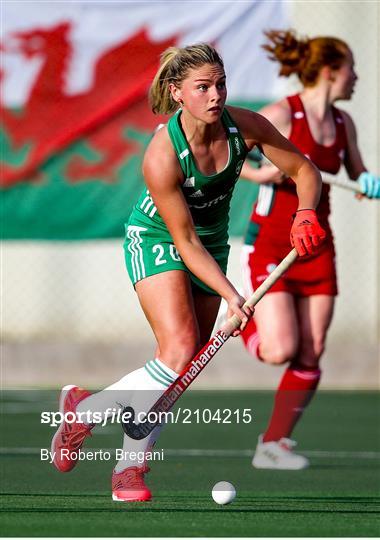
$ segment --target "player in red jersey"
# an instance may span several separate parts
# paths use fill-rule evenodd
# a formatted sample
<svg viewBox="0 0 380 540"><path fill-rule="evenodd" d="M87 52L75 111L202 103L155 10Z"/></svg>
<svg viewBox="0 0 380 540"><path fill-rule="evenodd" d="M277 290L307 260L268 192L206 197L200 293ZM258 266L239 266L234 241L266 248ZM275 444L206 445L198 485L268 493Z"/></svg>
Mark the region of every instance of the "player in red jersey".
<svg viewBox="0 0 380 540"><path fill-rule="evenodd" d="M260 437L252 464L257 468L300 469L308 467L308 459L291 451L294 445L289 436L317 388L321 374L319 363L324 347L327 331L331 322L337 290L334 244L328 218L330 210L328 185L324 185L317 213L319 220L328 237L317 254L297 261L262 300L242 336L247 350L264 362L277 365L289 363L277 391L272 416L266 431ZM319 37L312 39L300 39L291 31L271 31L266 33L269 42L262 47L269 52L269 58L280 63L280 75L287 76L296 73L303 87L301 92L266 107L260 111L322 171L335 175L343 164L350 178L358 180L365 196L378 198L380 194L380 180L366 171L357 143L355 126L349 114L335 107L336 100L350 100L357 79L352 52L346 43L339 39L330 37ZM293 180L285 177L274 165L264 166L257 170L245 164L241 176L260 183L259 195L252 214L242 255L243 279L247 295L257 288L289 250L288 238L293 216L297 219L297 197Z"/></svg>

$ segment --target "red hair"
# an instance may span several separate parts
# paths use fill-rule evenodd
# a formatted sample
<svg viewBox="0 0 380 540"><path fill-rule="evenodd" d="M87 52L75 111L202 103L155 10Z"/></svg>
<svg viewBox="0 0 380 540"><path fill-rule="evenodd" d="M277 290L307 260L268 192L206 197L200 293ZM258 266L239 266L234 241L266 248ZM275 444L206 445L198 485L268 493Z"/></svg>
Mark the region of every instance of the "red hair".
<svg viewBox="0 0 380 540"><path fill-rule="evenodd" d="M279 30L271 30L264 33L270 42L261 46L263 49L269 52L269 60L280 62L280 68L279 75L287 77L294 73L298 76L301 82L305 86L314 86L317 82L321 70L325 65L334 70L339 69L345 61L350 50L349 46L341 39L333 37L316 37L311 39L307 38L303 39L297 37L296 33L292 30L281 31Z"/></svg>

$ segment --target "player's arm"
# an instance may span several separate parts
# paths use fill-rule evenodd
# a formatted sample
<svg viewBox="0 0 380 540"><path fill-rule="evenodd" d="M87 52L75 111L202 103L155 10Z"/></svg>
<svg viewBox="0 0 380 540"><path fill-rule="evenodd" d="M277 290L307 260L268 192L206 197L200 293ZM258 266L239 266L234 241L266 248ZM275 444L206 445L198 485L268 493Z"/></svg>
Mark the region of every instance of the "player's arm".
<svg viewBox="0 0 380 540"><path fill-rule="evenodd" d="M175 245L184 263L191 272L207 285L214 290L228 302L230 314L236 314L244 323L241 329L243 329L251 312L247 307L244 312L241 307L244 300L225 276L216 262L204 247L195 230L191 214L184 198L181 188L183 176L179 163L171 143L166 129L161 129L154 137L148 147L144 157L143 170L145 181L153 200L173 239Z"/></svg>
<svg viewBox="0 0 380 540"><path fill-rule="evenodd" d="M284 174L275 166L271 164L264 164L258 168L253 167L247 159L243 165L240 175L240 179L260 184L268 184L272 183L279 184L283 182L284 178Z"/></svg>
<svg viewBox="0 0 380 540"><path fill-rule="evenodd" d="M343 117L346 131L347 141L347 151L345 156L344 163L349 178L358 181L363 194L370 198L380 198L380 178L377 176L368 172L365 166L358 146L357 133L354 123L350 115L344 111L340 111Z"/></svg>
<svg viewBox="0 0 380 540"><path fill-rule="evenodd" d="M234 115L249 149L256 145L260 146L264 155L279 169L294 180L296 184L299 201L298 209L308 208L315 209L319 202L321 190L322 182L320 174L317 168L289 141L265 118L260 114L242 109L234 109ZM235 115L235 110L239 113Z"/></svg>
<svg viewBox="0 0 380 540"><path fill-rule="evenodd" d="M261 184L272 183L281 184L287 176L282 171L263 156L260 168L253 167L248 160L245 161L240 175L241 179ZM268 119L276 128L280 133L286 137L289 135L291 122L291 115L288 102L285 99L278 102L265 106L258 113Z"/></svg>
<svg viewBox="0 0 380 540"><path fill-rule="evenodd" d="M299 255L312 254L325 238L325 233L319 224L315 210L319 202L322 183L321 175L316 167L264 117L256 113L242 109L233 109L232 113L245 139L248 149L256 145L260 146L265 156L285 174L295 180L298 198L298 209L294 219L291 231L291 242L296 248Z"/></svg>

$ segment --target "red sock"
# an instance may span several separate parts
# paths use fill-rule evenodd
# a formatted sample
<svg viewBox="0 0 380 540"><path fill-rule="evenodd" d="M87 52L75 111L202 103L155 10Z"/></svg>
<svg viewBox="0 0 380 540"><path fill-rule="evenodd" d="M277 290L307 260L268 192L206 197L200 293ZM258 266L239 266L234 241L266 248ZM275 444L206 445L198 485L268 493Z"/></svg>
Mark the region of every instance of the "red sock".
<svg viewBox="0 0 380 540"><path fill-rule="evenodd" d="M321 372L318 368L307 370L303 368L289 367L285 372L278 388L275 398L274 406L271 419L268 427L263 437L263 442L276 441L284 437L288 438L291 434L304 409L310 402L317 388L321 376Z"/></svg>
<svg viewBox="0 0 380 540"><path fill-rule="evenodd" d="M251 318L243 332L240 334L246 348L249 353L254 357L256 357L261 360L259 353L259 337L254 319L255 318Z"/></svg>

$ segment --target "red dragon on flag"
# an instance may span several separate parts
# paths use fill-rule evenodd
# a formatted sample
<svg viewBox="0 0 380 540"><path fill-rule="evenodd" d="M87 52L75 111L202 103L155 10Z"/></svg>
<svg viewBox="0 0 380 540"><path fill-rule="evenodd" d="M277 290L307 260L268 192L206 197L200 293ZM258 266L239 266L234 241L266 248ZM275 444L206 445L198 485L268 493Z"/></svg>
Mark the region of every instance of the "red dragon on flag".
<svg viewBox="0 0 380 540"><path fill-rule="evenodd" d="M21 113L10 110L1 104L3 128L15 152L29 148L18 163L5 163L3 167L2 184L7 188L18 182L35 179L37 169L48 159L79 138L87 137L91 146L102 158L95 164L86 164L85 160L77 157L67 167L67 181L72 182L82 181L89 177L99 177L106 181L112 181L109 175L133 153L139 151L134 141L123 139L120 135L124 125L135 126L142 130L152 131L159 120L150 113L147 101L147 89L157 69L159 54L167 47L175 43L175 38L156 43L150 41L146 31L142 29L130 38L102 55L95 64L93 86L89 91L74 96L66 95L64 91L67 65L73 55L69 38L71 22L63 22L51 28L37 28L12 34L9 46L6 41L2 48L12 47L12 52L18 52L28 59L38 56L44 60L32 87L24 108Z"/></svg>

